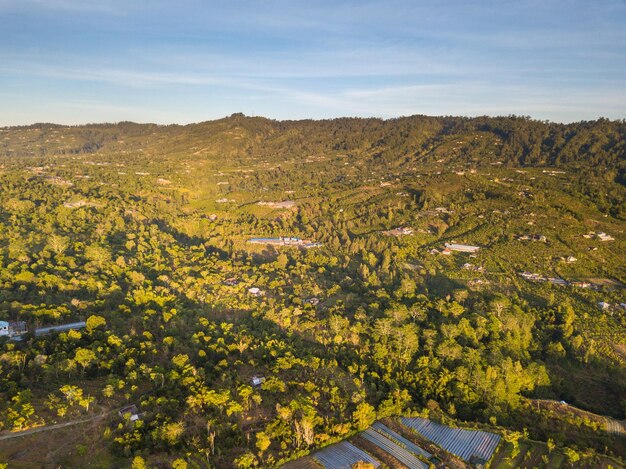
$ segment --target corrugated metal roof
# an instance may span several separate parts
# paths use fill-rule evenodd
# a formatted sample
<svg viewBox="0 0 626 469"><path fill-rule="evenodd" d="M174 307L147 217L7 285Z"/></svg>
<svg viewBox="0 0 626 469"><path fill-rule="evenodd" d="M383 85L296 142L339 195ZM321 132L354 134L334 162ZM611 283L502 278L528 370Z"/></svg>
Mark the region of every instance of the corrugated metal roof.
<svg viewBox="0 0 626 469"><path fill-rule="evenodd" d="M83 321L77 322L47 327L35 329L35 335L37 336L53 332L61 331L65 331L73 329L80 329L85 327L86 323Z"/></svg>
<svg viewBox="0 0 626 469"><path fill-rule="evenodd" d="M487 461L491 458L500 440L499 435L481 431L453 428L422 418L401 418L403 424L415 430L429 440L451 453L468 462L472 456L476 456Z"/></svg>
<svg viewBox="0 0 626 469"><path fill-rule="evenodd" d="M410 469L428 469L429 465L420 460L411 452L397 444L380 433L370 428L359 434L363 438L371 442L395 458Z"/></svg>
<svg viewBox="0 0 626 469"><path fill-rule="evenodd" d="M426 459L430 459L432 456L431 454L414 443L396 432L392 430L380 422L375 422L372 427L377 431L390 439L394 440L402 446L407 447L405 448L418 456L422 456Z"/></svg>
<svg viewBox="0 0 626 469"><path fill-rule="evenodd" d="M380 462L361 449L346 441L329 446L313 454L312 457L322 464L327 469L351 469L352 465L357 462L362 461L371 463L376 467L380 467Z"/></svg>

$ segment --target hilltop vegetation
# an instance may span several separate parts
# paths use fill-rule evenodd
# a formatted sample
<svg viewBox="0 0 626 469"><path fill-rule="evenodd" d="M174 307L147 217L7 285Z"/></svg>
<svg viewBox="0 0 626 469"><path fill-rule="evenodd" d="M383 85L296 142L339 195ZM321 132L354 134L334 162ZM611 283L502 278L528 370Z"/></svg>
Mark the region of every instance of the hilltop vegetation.
<svg viewBox="0 0 626 469"><path fill-rule="evenodd" d="M0 441L0 459L20 467L87 464L91 467L129 467L133 459L159 467L232 467L273 466L365 428L376 418L422 412L488 425L502 433L553 442L573 465L575 455L592 466L598 455L626 457L625 437L610 433L596 420L539 407L534 399L562 400L588 411L618 419L626 418L626 277L626 123L603 120L566 125L540 122L521 117L489 118L424 117L283 122L235 115L221 120L185 126L125 124L67 127L44 124L0 130L0 320L25 321L30 328L85 320L87 328L10 342L0 338L0 430L9 431L105 413L87 440L79 430L50 457ZM324 244L312 249L246 243L250 237L297 237ZM444 243L479 245L478 253L447 253ZM141 417L133 423L116 411L132 403ZM254 387L252 377L266 378Z"/></svg>

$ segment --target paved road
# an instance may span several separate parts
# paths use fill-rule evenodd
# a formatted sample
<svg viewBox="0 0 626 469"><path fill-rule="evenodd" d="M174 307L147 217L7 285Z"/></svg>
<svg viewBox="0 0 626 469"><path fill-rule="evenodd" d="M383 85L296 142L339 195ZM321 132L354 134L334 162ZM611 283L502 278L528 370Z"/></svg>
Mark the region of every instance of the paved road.
<svg viewBox="0 0 626 469"><path fill-rule="evenodd" d="M49 431L71 426L80 424L95 420L105 416L108 413L104 413L89 417L75 420L68 422L52 425L43 426L30 429L18 432L10 433L6 435L0 436L0 441L5 440L16 438L33 434L41 432Z"/></svg>

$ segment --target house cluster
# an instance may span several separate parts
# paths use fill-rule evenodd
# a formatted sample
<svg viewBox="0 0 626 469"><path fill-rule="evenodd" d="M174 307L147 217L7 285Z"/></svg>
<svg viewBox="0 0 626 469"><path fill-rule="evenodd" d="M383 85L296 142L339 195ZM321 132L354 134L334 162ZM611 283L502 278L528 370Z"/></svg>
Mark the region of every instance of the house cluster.
<svg viewBox="0 0 626 469"><path fill-rule="evenodd" d="M7 337L11 340L16 341L21 341L23 337L28 331L26 323L22 321L10 322L4 321L0 321L0 337ZM48 334L58 332L63 332L71 330L78 330L86 327L86 323L83 321L77 322L59 325L38 328L34 330L34 335L37 337Z"/></svg>
<svg viewBox="0 0 626 469"><path fill-rule="evenodd" d="M537 282L548 282L557 285L570 285L567 281L559 277L553 277L555 278L548 277L544 277L538 274L529 272L520 272L519 275L525 279L530 281Z"/></svg>
<svg viewBox="0 0 626 469"><path fill-rule="evenodd" d="M626 310L626 303L622 303L613 305L613 304L603 301L598 303L599 308L603 311L607 311L611 310L615 308L619 308L623 310Z"/></svg>
<svg viewBox="0 0 626 469"><path fill-rule="evenodd" d="M296 246L300 247L307 248L321 247L323 244L319 242L314 242L295 237L279 237L275 238L251 238L246 242L253 244L259 244L285 246Z"/></svg>
<svg viewBox="0 0 626 469"><path fill-rule="evenodd" d="M70 187L74 185L72 182L61 178L57 176L49 176L45 178L47 182L48 182L55 185L61 186Z"/></svg>
<svg viewBox="0 0 626 469"><path fill-rule="evenodd" d="M516 237L518 241L534 241L547 243L548 239L545 235L520 235Z"/></svg>
<svg viewBox="0 0 626 469"><path fill-rule="evenodd" d="M80 201L72 202L67 202L63 204L64 207L74 209L72 208L77 208L89 206L91 207L96 206L96 204L87 202L83 200L78 200Z"/></svg>
<svg viewBox="0 0 626 469"><path fill-rule="evenodd" d="M413 229L409 227L398 227L391 230L383 231L383 234L389 236L395 236L397 237L411 235L414 233Z"/></svg>
<svg viewBox="0 0 626 469"><path fill-rule="evenodd" d="M296 207L296 203L295 201L287 200L288 201L274 202L267 202L261 201L257 203L257 205L266 206L273 208L286 209L291 209Z"/></svg>
<svg viewBox="0 0 626 469"><path fill-rule="evenodd" d="M519 275L523 278L530 281L537 282L548 282L556 285L571 286L577 288L591 288L595 290L600 290L604 284L599 282L595 283L581 280L573 281L568 281L558 277L553 278L549 277L544 277L539 274L528 272L520 272Z"/></svg>
<svg viewBox="0 0 626 469"><path fill-rule="evenodd" d="M22 335L26 333L27 331L26 323L21 321L11 322L4 321L0 321L0 337L8 337L11 339L20 340Z"/></svg>
<svg viewBox="0 0 626 469"><path fill-rule="evenodd" d="M467 282L467 286L471 288L478 288L491 283L487 280L483 279L472 279Z"/></svg>
<svg viewBox="0 0 626 469"><path fill-rule="evenodd" d="M426 210L422 212L420 212L420 216L438 216L442 214L451 214L454 212L444 207L437 207L431 210Z"/></svg>
<svg viewBox="0 0 626 469"><path fill-rule="evenodd" d="M465 263L463 266L464 269L476 272L483 272L485 271L484 267L480 266L477 266L469 263Z"/></svg>
<svg viewBox="0 0 626 469"><path fill-rule="evenodd" d="M609 241L613 241L614 239L613 237L609 235L604 232L590 232L582 235L584 238L589 239L595 238L600 240L604 242Z"/></svg>

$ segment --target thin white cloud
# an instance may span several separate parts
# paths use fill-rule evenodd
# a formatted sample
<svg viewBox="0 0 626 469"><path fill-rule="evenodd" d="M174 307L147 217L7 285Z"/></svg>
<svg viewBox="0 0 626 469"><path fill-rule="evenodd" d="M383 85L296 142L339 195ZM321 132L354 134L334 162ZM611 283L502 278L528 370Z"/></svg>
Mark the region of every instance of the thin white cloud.
<svg viewBox="0 0 626 469"><path fill-rule="evenodd" d="M23 31L16 27L0 31L0 83L28 96L28 85L58 97L75 88L85 100L73 108L75 114L137 115L144 102L138 101L125 110L128 98L150 96L149 108L170 115L172 120L185 120L178 112L201 116L207 108L234 111L243 106L256 106L257 113L272 114L280 103L282 116L382 115L389 117L400 114L528 113L554 111L553 117L604 111L611 117L623 117L626 103L620 89L626 89L626 72L622 58L626 52L626 29L618 26L626 16L626 2L609 0L597 5L574 0L439 1L432 5L406 0L363 0L306 2L290 0L207 2L193 0L140 2L136 0L0 0L0 13L22 13ZM97 104L104 94L112 108ZM186 98L185 107L171 104Z"/></svg>
<svg viewBox="0 0 626 469"><path fill-rule="evenodd" d="M0 0L0 12L14 11L29 12L34 14L44 11L74 12L95 13L114 15L123 15L135 9L132 6L133 2L130 0L124 2L115 0L14 0Z"/></svg>

